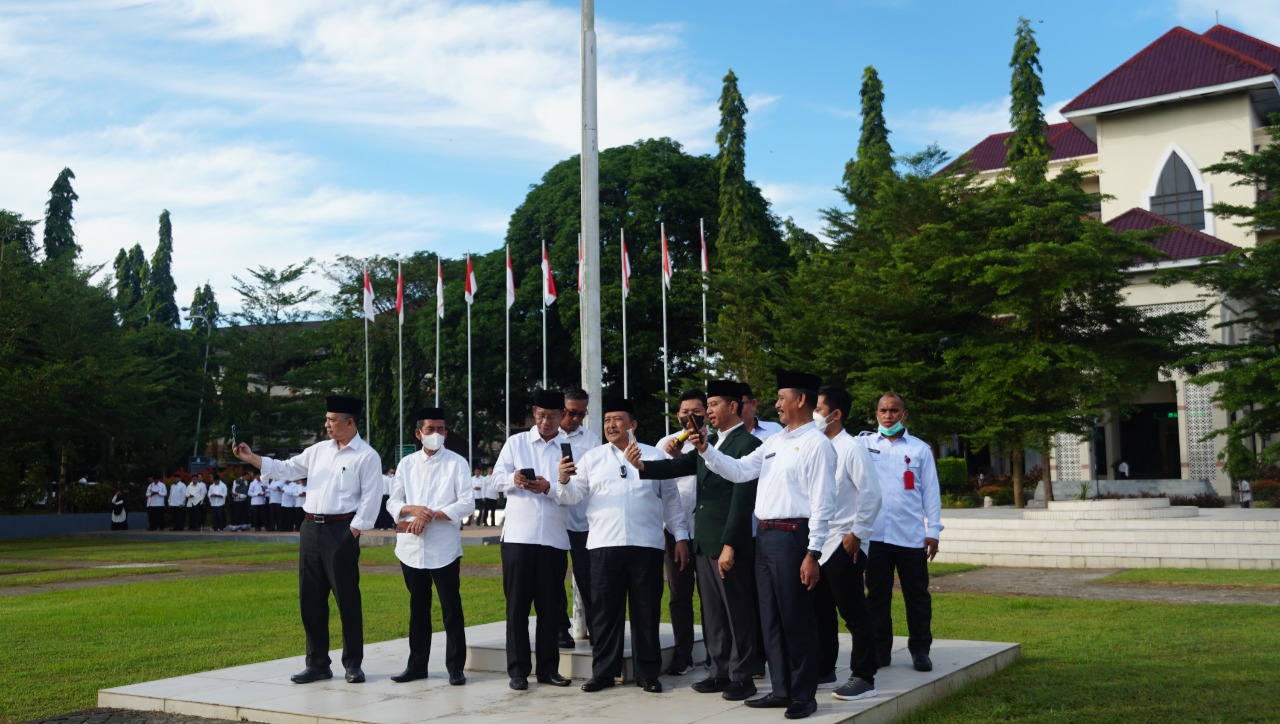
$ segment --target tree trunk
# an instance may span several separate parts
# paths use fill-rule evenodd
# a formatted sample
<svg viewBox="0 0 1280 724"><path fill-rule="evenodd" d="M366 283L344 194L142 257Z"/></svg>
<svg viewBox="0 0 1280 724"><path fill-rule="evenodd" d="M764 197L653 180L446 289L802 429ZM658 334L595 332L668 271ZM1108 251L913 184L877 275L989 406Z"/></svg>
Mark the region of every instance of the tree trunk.
<svg viewBox="0 0 1280 724"><path fill-rule="evenodd" d="M1019 446L1014 448L1012 452L1012 476L1013 484L1014 504L1016 508L1024 508L1025 504L1023 492L1024 474L1024 464L1025 454L1023 448Z"/></svg>
<svg viewBox="0 0 1280 724"><path fill-rule="evenodd" d="M67 456L66 444L61 445L60 468L58 481L57 510L57 514L61 515L63 511L63 503L68 491L66 468Z"/></svg>
<svg viewBox="0 0 1280 724"><path fill-rule="evenodd" d="M1049 439L1043 447L1045 451L1042 472L1043 493L1046 506L1054 500L1052 486L1051 466L1053 450L1052 443L1052 439Z"/></svg>

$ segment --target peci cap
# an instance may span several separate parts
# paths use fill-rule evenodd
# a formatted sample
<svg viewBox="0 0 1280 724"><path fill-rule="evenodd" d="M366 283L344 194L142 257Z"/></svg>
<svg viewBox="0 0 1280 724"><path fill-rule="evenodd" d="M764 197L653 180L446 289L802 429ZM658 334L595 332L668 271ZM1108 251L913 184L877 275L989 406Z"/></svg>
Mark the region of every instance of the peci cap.
<svg viewBox="0 0 1280 724"><path fill-rule="evenodd" d="M563 392L554 390L540 390L535 393L533 405L540 408L562 410L565 404L565 397Z"/></svg>
<svg viewBox="0 0 1280 724"><path fill-rule="evenodd" d="M606 414L612 412L626 412L634 419L637 415L636 409L631 400L619 397L605 397L602 402L603 406L602 414Z"/></svg>
<svg viewBox="0 0 1280 724"><path fill-rule="evenodd" d="M821 377L803 372L791 371L779 371L777 374L777 389L801 389L813 391L817 391L822 385Z"/></svg>
<svg viewBox="0 0 1280 724"><path fill-rule="evenodd" d="M364 404L363 400L357 398L342 396L328 396L326 399L326 411L329 412L357 416L362 412Z"/></svg>
<svg viewBox="0 0 1280 724"><path fill-rule="evenodd" d="M712 380L708 382L706 393L708 397L720 397L739 398L743 397L743 385L735 381L725 380Z"/></svg>
<svg viewBox="0 0 1280 724"><path fill-rule="evenodd" d="M424 407L417 410L413 419L416 421L429 420L445 420L443 409L439 407Z"/></svg>

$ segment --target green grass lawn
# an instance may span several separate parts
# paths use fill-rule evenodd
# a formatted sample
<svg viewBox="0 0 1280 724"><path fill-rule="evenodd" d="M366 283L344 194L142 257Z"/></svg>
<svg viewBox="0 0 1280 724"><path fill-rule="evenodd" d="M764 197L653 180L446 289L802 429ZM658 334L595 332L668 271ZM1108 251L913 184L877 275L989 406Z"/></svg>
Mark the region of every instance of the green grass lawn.
<svg viewBox="0 0 1280 724"><path fill-rule="evenodd" d="M0 563L0 576L5 576L15 574L27 573L60 569L62 566L56 564L24 563Z"/></svg>
<svg viewBox="0 0 1280 724"><path fill-rule="evenodd" d="M72 568L57 570L45 570L37 572L22 573L0 576L0 588L40 585L95 579L148 575L175 571L180 569L170 566L158 566L142 568Z"/></svg>
<svg viewBox="0 0 1280 724"><path fill-rule="evenodd" d="M219 560L272 554L296 561L297 544L284 543L221 541L161 541L127 540L111 541L100 538L69 537L48 539L21 539L13 541L0 541L0 558L14 559L67 560L121 563L159 563L163 562L207 560L212 563L235 562ZM40 545L47 540L48 545Z"/></svg>
<svg viewBox="0 0 1280 724"><path fill-rule="evenodd" d="M1280 590L1280 569L1189 569L1167 568L1144 568L1123 571L1099 580L1103 583L1117 583L1162 586L1227 588L1270 590Z"/></svg>

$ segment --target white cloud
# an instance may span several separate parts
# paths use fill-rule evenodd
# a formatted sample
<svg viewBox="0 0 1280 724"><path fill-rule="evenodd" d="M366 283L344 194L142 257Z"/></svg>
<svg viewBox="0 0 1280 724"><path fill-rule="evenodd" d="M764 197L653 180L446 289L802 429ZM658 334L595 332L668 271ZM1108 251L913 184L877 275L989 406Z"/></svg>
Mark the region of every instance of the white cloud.
<svg viewBox="0 0 1280 724"><path fill-rule="evenodd" d="M987 136L1010 130L1010 97L1006 96L1000 99L968 104L955 108L914 109L900 117L895 116L888 121L890 127L913 145L936 143L954 156L966 151ZM1061 110L1069 100L1060 100L1044 106L1046 123L1053 124L1064 122Z"/></svg>
<svg viewBox="0 0 1280 724"><path fill-rule="evenodd" d="M825 224L819 213L821 209L844 206L844 200L832 186L765 181L760 183L760 189L765 198L771 203L774 214L783 219L790 217L802 228L822 238L826 238L822 232Z"/></svg>

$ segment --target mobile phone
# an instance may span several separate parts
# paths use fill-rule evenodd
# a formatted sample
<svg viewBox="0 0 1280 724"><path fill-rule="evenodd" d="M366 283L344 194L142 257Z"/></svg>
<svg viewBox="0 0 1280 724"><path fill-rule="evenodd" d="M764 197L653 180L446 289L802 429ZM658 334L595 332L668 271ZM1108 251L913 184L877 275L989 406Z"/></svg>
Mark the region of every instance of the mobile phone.
<svg viewBox="0 0 1280 724"><path fill-rule="evenodd" d="M633 430L627 430L627 435L629 443L636 443L636 439Z"/></svg>
<svg viewBox="0 0 1280 724"><path fill-rule="evenodd" d="M236 431L236 427L233 423L231 426L231 431L232 443L233 451L237 446Z"/></svg>
<svg viewBox="0 0 1280 724"><path fill-rule="evenodd" d="M536 478L536 474L533 468L524 468L519 471L522 476L531 481L532 481Z"/></svg>
<svg viewBox="0 0 1280 724"><path fill-rule="evenodd" d="M696 415L690 415L695 430L701 430L705 425L705 416L694 414Z"/></svg>
<svg viewBox="0 0 1280 724"><path fill-rule="evenodd" d="M570 462L574 462L572 445L569 443L561 443L560 445L562 457L569 457Z"/></svg>

